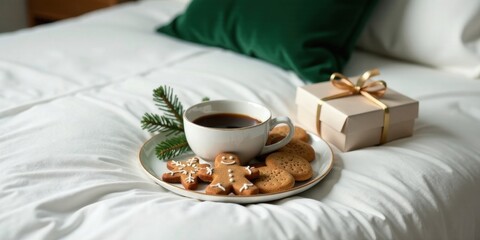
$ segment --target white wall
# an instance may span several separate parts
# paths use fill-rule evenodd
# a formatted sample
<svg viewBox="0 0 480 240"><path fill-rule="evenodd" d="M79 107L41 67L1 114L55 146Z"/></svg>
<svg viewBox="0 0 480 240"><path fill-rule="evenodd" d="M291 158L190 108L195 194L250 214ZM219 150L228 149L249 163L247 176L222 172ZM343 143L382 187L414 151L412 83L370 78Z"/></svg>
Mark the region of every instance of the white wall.
<svg viewBox="0 0 480 240"><path fill-rule="evenodd" d="M0 32L8 32L27 27L28 26L27 15L26 0L0 0Z"/></svg>

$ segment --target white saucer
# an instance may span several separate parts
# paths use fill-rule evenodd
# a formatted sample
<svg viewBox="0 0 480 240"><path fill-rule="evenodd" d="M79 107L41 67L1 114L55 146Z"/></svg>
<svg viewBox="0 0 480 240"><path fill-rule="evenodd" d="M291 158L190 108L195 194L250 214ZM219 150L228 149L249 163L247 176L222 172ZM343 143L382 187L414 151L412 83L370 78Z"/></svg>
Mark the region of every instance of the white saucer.
<svg viewBox="0 0 480 240"><path fill-rule="evenodd" d="M333 166L334 161L333 152L327 143L316 135L310 134L311 144L316 153L316 159L311 162L313 170L313 176L309 181L297 182L293 188L286 191L268 194L259 194L250 196L224 195L208 195L203 192L208 183L200 183L198 189L193 191L184 189L180 183L175 184L164 182L161 178L162 174L168 171L166 161L158 160L155 154L155 148L157 144L165 139L165 135L159 134L153 137L142 145L139 154L139 161L146 174L152 178L156 183L168 190L183 196L196 199L209 201L228 202L244 204L251 203L266 202L280 199L300 193L312 187L325 177L329 173ZM195 155L192 153L187 153L173 159L180 160L186 160Z"/></svg>

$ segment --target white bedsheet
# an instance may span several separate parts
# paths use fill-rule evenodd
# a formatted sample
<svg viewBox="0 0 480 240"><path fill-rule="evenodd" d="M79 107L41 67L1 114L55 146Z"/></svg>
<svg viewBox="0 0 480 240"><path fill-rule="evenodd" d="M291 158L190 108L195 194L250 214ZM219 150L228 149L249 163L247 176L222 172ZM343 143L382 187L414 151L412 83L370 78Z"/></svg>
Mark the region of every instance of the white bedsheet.
<svg viewBox="0 0 480 240"><path fill-rule="evenodd" d="M302 194L270 203L243 205L194 200L176 195L158 186L145 175L138 164L138 148L152 136L140 128L140 120L143 113L157 111L151 99L152 90L161 85L170 85L186 107L196 103L206 96L215 99L241 99L261 103L271 108L275 115L288 115L294 118L296 87L303 84L295 75L264 62L226 51L183 42L154 33L155 27L166 22L183 9L184 3L164 0L134 3L100 11L72 20L13 33L0 35L0 239L281 239L480 239L480 82L437 70L383 58L363 52L355 52L345 71L346 75L355 75L377 66L390 87L420 101L420 115L416 123L414 136L383 145L345 153L336 151L334 169L322 182Z"/></svg>

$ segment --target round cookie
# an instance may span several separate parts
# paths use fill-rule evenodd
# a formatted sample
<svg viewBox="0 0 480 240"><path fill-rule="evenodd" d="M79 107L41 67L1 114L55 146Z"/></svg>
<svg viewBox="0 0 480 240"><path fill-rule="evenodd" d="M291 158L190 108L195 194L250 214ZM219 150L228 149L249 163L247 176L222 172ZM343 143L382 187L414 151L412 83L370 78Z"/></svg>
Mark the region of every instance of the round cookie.
<svg viewBox="0 0 480 240"><path fill-rule="evenodd" d="M293 176L288 172L284 170L279 168L267 167L263 167L257 168L259 171L259 177L253 182L257 187L261 193L273 193L282 191L290 189L294 186L295 180Z"/></svg>
<svg viewBox="0 0 480 240"><path fill-rule="evenodd" d="M309 140L309 136L307 132L302 128L298 126L295 126L293 139L299 140L304 142L308 142ZM286 125L282 125L274 128L270 131L270 134L276 135L287 136L289 131L289 127ZM276 141L283 139L281 138ZM276 142L271 142L274 143Z"/></svg>
<svg viewBox="0 0 480 240"><path fill-rule="evenodd" d="M284 135L277 133L272 133L270 132L268 136L266 145L270 145L278 142L287 136L285 135Z"/></svg>
<svg viewBox="0 0 480 240"><path fill-rule="evenodd" d="M267 156L265 162L268 167L279 168L284 169L292 175L296 181L302 181L307 180L312 177L313 173L312 167L309 162L300 156L295 154L283 152L277 152L271 154Z"/></svg>
<svg viewBox="0 0 480 240"><path fill-rule="evenodd" d="M309 144L299 140L294 139L286 145L278 150L278 152L283 152L295 154L299 155L305 159L306 160L310 162L314 160L316 155L314 148Z"/></svg>

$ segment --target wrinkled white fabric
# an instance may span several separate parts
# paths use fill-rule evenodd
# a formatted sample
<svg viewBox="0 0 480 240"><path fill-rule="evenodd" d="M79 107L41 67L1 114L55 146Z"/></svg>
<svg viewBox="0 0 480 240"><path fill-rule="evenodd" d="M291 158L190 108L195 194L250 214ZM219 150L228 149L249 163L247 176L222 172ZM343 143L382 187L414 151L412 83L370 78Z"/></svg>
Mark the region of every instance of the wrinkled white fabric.
<svg viewBox="0 0 480 240"><path fill-rule="evenodd" d="M480 0L424 0L420 1L410 0L380 0L360 38L358 44L363 49L382 55L429 66L459 74L475 79L480 79Z"/></svg>
<svg viewBox="0 0 480 240"><path fill-rule="evenodd" d="M295 88L303 84L294 74L264 62L227 51L183 42L154 33L155 27L166 22L183 9L184 4L176 1L146 1L115 7L63 22L0 36L0 239L283 239L478 239L480 219L480 142L480 83L449 73L387 59L363 52L356 52L345 70L346 75L357 75L370 68L378 67L390 87L420 101L420 115L416 123L414 136L378 146L345 153L335 151L335 163L332 172L316 186L299 195L272 202L246 205L200 201L179 196L158 186L144 174L138 161L139 148L152 136L140 127L141 116L146 112L158 112L152 100L152 90L161 85L170 85L186 107L196 103L206 96L215 99L242 99L260 103L270 107L275 115L289 115L295 120Z"/></svg>

